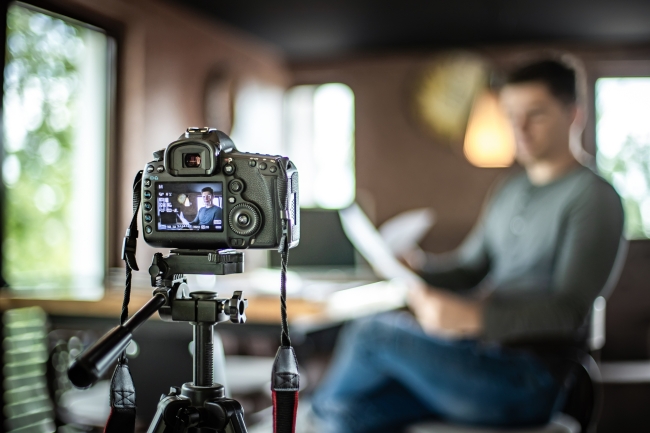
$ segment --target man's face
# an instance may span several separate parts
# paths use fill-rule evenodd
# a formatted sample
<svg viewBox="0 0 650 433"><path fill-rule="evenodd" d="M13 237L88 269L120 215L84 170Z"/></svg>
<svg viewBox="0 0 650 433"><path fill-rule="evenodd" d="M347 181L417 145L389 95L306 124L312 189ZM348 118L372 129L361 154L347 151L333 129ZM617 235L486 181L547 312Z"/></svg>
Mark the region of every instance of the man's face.
<svg viewBox="0 0 650 433"><path fill-rule="evenodd" d="M536 162L553 159L556 155L566 152L568 148L570 129L576 115L576 109L574 104L565 104L550 93L546 85L533 82L505 86L501 92L500 97L501 103L513 128L516 145L516 157L519 163L525 166Z"/></svg>
<svg viewBox="0 0 650 433"><path fill-rule="evenodd" d="M202 196L205 206L209 208L209 207L213 206L213 194L208 191L203 191L202 194Z"/></svg>

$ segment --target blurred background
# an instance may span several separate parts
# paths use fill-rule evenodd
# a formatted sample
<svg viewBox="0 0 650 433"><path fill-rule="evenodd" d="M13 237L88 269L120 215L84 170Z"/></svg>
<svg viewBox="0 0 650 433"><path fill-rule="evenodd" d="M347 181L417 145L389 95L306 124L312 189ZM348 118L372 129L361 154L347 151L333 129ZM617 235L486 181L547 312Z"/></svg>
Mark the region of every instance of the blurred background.
<svg viewBox="0 0 650 433"><path fill-rule="evenodd" d="M108 412L106 388L93 388L84 394L72 390L65 373L69 360L118 322L123 287L122 236L131 218L131 187L134 174L189 126L212 126L229 133L240 151L289 155L300 170L300 198L303 209L301 245L290 254L289 312L307 395L320 378L341 324L353 317L400 306L390 286L368 266L344 234L337 212L356 202L376 227L411 209L429 208L436 222L419 243L426 251L441 252L455 248L472 228L492 183L515 170L513 146L493 92L510 66L546 53L560 54L575 65L582 79L581 103L589 115L583 132L576 128L572 144L585 163L594 165L623 197L630 248L622 276L607 305L604 348L595 354L603 370L604 403L598 432L649 431L650 378L650 299L647 295L650 266L650 2L637 0L517 1L513 0L401 1L338 0L302 2L293 0L218 2L199 0L37 0L26 2L3 2L2 139L0 201L1 308L3 315L2 423L7 431L87 431L102 427ZM249 299L248 325L219 325L230 389L244 404L252 425L270 403L268 389L269 362L279 343L278 254L249 250L245 276L190 277L190 285L230 297L232 290L244 289ZM154 318L139 330L129 351L138 393L139 426L145 429L152 417L160 394L191 379L190 326L164 323ZM132 312L151 296L147 271L135 274ZM136 259L145 270L155 250L140 241Z"/></svg>

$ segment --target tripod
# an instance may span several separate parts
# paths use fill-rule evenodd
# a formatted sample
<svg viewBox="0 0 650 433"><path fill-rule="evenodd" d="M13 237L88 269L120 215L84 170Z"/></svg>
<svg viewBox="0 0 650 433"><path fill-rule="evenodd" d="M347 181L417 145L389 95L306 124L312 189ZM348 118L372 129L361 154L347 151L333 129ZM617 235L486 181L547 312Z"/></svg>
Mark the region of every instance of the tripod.
<svg viewBox="0 0 650 433"><path fill-rule="evenodd" d="M194 350L193 357L193 382L184 384L180 387L172 387L169 394L163 397L159 403L156 414L147 433L179 433L189 431L199 433L205 433L216 430L231 433L246 433L242 407L236 400L225 398L224 386L213 382L213 339L214 325L219 322L229 320L235 323L244 323L247 301L242 298L242 292L236 291L231 299L217 299L215 292L192 292L187 296L187 286L185 277L176 273L203 273L207 270L223 272L216 275L239 272L243 271L243 253L233 253L217 255L212 252L203 252L175 250L166 259L159 253L155 254L149 271L153 285L159 286L153 293L169 291L170 299L169 306L163 306L160 310L161 319L165 320L189 322L193 327Z"/></svg>
<svg viewBox="0 0 650 433"><path fill-rule="evenodd" d="M78 387L88 387L104 374L131 341L133 331L158 310L162 321L189 322L193 327L194 350L193 357L193 381L180 387L172 386L168 394L162 396L153 420L147 433L206 433L216 431L220 433L246 433L242 406L235 400L226 398L224 386L213 382L213 347L214 325L227 320L240 324L246 321L245 311L248 301L242 298L242 291L235 291L231 299L218 299L216 293L200 291L190 293L185 274L224 275L243 272L243 254L232 250L215 251L199 250L172 250L167 258L158 252L154 256L149 271L154 289L153 297L125 323L114 328L80 356L70 368L68 374L73 384Z"/></svg>

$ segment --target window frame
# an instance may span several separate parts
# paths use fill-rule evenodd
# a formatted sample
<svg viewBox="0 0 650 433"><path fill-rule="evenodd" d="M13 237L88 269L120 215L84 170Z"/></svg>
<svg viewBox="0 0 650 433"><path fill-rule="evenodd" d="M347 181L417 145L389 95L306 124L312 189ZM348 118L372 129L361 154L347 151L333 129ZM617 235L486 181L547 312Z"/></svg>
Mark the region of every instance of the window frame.
<svg viewBox="0 0 650 433"><path fill-rule="evenodd" d="M1 7L2 17L0 35L3 41L0 53L2 70L4 71L6 63L7 15L10 6L17 3L21 6L65 19L75 21L77 25L104 32L108 42L107 59L106 130L104 190L105 201L104 206L104 278L104 287L107 287L109 275L109 265L120 247L117 242L112 241L119 230L117 218L110 218L109 205L117 201L117 169L115 164L119 156L119 150L118 139L121 128L117 114L122 107L120 83L120 69L123 64L119 47L123 46L124 32L124 25L118 22L83 7L57 3L45 0L30 0L10 1L4 0ZM5 237L5 209L6 191L4 182L0 182L0 255ZM0 293L9 291L9 287L4 277L3 264L0 260ZM0 77L0 100L4 101L4 72ZM0 178L2 174L2 167L4 160L4 152L0 150ZM0 149L4 149L4 137L0 134ZM2 124L4 118L0 115L0 127L5 128Z"/></svg>

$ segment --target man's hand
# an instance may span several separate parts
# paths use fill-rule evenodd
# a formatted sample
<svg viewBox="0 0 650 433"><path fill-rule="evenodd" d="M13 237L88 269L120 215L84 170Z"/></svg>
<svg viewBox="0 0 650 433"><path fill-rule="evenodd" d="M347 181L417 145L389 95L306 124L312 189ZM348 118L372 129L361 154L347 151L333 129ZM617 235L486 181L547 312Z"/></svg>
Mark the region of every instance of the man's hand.
<svg viewBox="0 0 650 433"><path fill-rule="evenodd" d="M449 337L469 337L478 335L482 329L482 302L470 300L424 285L420 285L411 289L408 298L408 303L425 332L434 335L439 335Z"/></svg>
<svg viewBox="0 0 650 433"><path fill-rule="evenodd" d="M178 216L182 224L189 224L188 220L185 218L182 212L180 212L180 214Z"/></svg>
<svg viewBox="0 0 650 433"><path fill-rule="evenodd" d="M404 252L397 257L400 262L407 267L412 270L416 272L422 269L426 261L426 253L421 249L417 248Z"/></svg>

